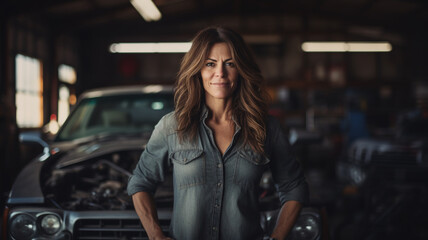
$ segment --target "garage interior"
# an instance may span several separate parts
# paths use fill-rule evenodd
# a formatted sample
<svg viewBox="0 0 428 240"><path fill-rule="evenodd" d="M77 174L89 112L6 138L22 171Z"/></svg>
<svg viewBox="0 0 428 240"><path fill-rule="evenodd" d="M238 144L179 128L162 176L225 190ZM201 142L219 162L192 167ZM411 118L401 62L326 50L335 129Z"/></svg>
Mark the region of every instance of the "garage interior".
<svg viewBox="0 0 428 240"><path fill-rule="evenodd" d="M356 239L356 232L365 232L363 239L369 239L377 228L384 229L391 236L402 237L405 231L410 239L427 239L428 232L420 229L416 223L413 228L406 225L401 230L397 219L413 215L426 220L426 215L415 212L403 214L411 209L407 202L398 202L401 196L390 193L367 201L380 201L375 205L357 201L358 187L342 185L338 180L337 163L345 157L349 149L347 132L342 128L351 104L356 104L365 117L368 135L372 139L392 139L399 134L403 117L413 111L428 111L428 71L426 57L428 53L428 2L421 0L314 0L292 1L268 0L264 1L250 0L215 1L199 0L152 0L162 15L159 21L146 21L128 0L51 0L40 2L24 0L5 0L0 3L0 96L1 210L4 205L13 180L30 159L31 153L21 151L19 133L31 131L45 132L51 121L62 122L68 112L59 109L64 103L64 93L66 109L73 109L80 94L87 90L107 86L125 86L155 84L173 85L183 53L116 53L111 51L111 45L116 43L151 42L189 42L198 31L208 26L221 25L239 32L250 46L261 69L271 96L270 113L278 117L289 133L306 133L316 140L295 144L295 151L304 168L311 189L311 204L326 211L328 218L328 239ZM356 42L389 43L392 50L377 52L326 51L308 52L301 47L304 42ZM34 91L27 87L32 83L17 83L17 77L30 73L36 75L38 90L33 95L38 98L40 107L27 114L19 113L18 94ZM424 167L428 166L427 136L416 139L423 143L420 160ZM427 200L427 181L420 183L426 190L416 192L417 198L408 200L416 204ZM20 60L35 63L38 69L19 68ZM424 115L425 121L416 131L423 134L428 128L428 115ZM399 161L407 156L388 156ZM72 74L63 78L61 71ZM385 205L395 199L393 207ZM344 206L359 206L359 210Z"/></svg>

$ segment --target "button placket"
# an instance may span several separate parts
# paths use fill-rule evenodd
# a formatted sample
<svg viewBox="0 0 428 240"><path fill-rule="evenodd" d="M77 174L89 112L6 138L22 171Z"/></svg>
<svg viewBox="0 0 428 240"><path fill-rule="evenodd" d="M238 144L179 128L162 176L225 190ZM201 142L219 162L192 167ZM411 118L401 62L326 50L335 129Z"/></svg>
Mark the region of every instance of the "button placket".
<svg viewBox="0 0 428 240"><path fill-rule="evenodd" d="M214 181L211 183L214 188L213 195L214 193L213 200L211 207L212 211L210 231L210 239L217 240L220 238L221 212L223 201L223 196L225 188L225 176L224 161L230 154L231 149L234 145L235 141L235 135L230 145L226 151L224 155L222 155L214 141L214 136L212 130L203 122L204 135L206 136L208 141L206 141L209 145L213 159L212 166L210 163L210 169L207 171L212 174L213 174L211 179Z"/></svg>
<svg viewBox="0 0 428 240"><path fill-rule="evenodd" d="M219 237L219 230L221 218L221 208L224 189L224 172L222 160L223 162L223 160L221 155L218 151L217 159L218 161L216 171L215 169L217 181L216 185L214 207L213 211L214 215L214 220L212 230L212 238L214 239L218 239Z"/></svg>

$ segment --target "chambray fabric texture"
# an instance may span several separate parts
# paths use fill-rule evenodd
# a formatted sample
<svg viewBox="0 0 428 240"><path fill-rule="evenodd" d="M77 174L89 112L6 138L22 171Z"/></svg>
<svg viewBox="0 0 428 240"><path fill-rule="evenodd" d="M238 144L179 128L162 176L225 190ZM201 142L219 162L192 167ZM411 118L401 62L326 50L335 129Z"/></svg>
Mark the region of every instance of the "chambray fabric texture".
<svg viewBox="0 0 428 240"><path fill-rule="evenodd" d="M300 166L291 151L288 141L279 124L274 118L270 117L267 124L267 137L265 145L265 156L252 151L249 146L243 146L240 136L240 127L235 124L235 131L232 142L223 156L215 144L212 130L204 123L209 113L205 108L201 115L199 135L195 142L179 142L176 130L176 120L173 112L166 115L157 124L147 145L132 175L129 179L127 190L130 196L140 191L154 193L158 184L164 181L166 173L166 169L172 166L173 172L174 206L170 229L170 235L176 240L211 239L238 240L260 239L263 234L260 222L257 188L263 173L270 167L282 204L289 200L294 200L304 203L308 198L308 188Z"/></svg>

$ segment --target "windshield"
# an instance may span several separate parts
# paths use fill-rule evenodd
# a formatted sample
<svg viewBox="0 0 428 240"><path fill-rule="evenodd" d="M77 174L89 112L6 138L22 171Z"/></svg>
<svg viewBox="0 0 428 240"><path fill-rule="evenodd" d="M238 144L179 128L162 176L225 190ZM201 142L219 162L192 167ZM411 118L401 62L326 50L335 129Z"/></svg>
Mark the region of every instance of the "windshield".
<svg viewBox="0 0 428 240"><path fill-rule="evenodd" d="M67 141L96 135L144 133L152 131L155 125L163 115L167 114L173 110L173 94L157 93L155 94L149 94L125 95L90 98L82 100L61 128L55 140L56 141Z"/></svg>

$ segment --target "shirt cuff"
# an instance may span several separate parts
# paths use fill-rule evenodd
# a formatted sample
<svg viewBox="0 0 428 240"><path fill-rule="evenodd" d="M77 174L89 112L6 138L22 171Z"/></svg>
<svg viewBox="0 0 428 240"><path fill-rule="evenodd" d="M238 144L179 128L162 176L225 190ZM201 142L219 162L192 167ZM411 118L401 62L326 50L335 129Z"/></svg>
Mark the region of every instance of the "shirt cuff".
<svg viewBox="0 0 428 240"><path fill-rule="evenodd" d="M128 195L131 196L138 192L147 192L153 195L154 194L156 190L156 186L147 186L143 184L143 182L144 180L134 175L132 176L130 176L128 180L127 191Z"/></svg>
<svg viewBox="0 0 428 240"><path fill-rule="evenodd" d="M288 192L278 191L279 199L282 205L286 202L292 200L297 201L303 204L307 204L309 201L309 193L308 186L306 182L302 182L301 184L289 191Z"/></svg>

